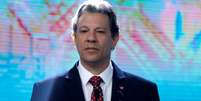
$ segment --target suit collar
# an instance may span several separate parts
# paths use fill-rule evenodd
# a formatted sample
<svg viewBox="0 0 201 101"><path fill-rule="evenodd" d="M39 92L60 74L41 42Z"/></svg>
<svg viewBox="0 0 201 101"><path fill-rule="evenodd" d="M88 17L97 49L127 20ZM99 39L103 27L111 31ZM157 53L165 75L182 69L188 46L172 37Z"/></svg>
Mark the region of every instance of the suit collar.
<svg viewBox="0 0 201 101"><path fill-rule="evenodd" d="M115 75L117 79L120 80L126 78L125 74L124 73L121 69L119 69L117 65L112 61L112 65L114 69L114 73L113 71L114 77Z"/></svg>
<svg viewBox="0 0 201 101"><path fill-rule="evenodd" d="M79 75L77 67L79 64L78 60L73 67L73 68L69 70L69 71L65 76L66 79L72 79L76 77L78 79L77 77L79 77ZM120 70L116 64L112 61L112 65L114 69L113 75L114 73L118 79L124 79L125 77L125 75L122 70Z"/></svg>
<svg viewBox="0 0 201 101"><path fill-rule="evenodd" d="M77 68L77 67L79 63L78 60L73 67L74 68L72 68L65 74L65 78L68 79L78 79L79 80L78 76L79 78L79 74Z"/></svg>
<svg viewBox="0 0 201 101"><path fill-rule="evenodd" d="M112 64L114 69L113 74L113 81L112 90L112 94L111 101L124 101L125 94L127 86L125 80L126 82L126 76L124 72L118 68L118 67L113 61Z"/></svg>
<svg viewBox="0 0 201 101"><path fill-rule="evenodd" d="M71 91L71 96L73 96L73 100L76 101L85 101L84 95L82 87L81 81L78 70L77 71L78 62L76 62L72 69L68 70L70 71L66 73L68 74L65 75L65 79L70 81L71 85L71 87L68 87L71 89L68 91Z"/></svg>
<svg viewBox="0 0 201 101"><path fill-rule="evenodd" d="M125 83L126 77L123 71L119 69L117 65L112 61L113 71L113 76L112 80L113 78L112 90L112 94L111 101L119 101L124 99L124 96L126 88L127 88ZM67 80L71 80L73 82L74 86L75 89L73 94L75 93L77 95L81 95L75 99L78 99L80 101L84 100L84 94L82 88L81 81L77 67L78 66L78 62L76 62L72 69L70 69L68 73L65 76L65 77Z"/></svg>

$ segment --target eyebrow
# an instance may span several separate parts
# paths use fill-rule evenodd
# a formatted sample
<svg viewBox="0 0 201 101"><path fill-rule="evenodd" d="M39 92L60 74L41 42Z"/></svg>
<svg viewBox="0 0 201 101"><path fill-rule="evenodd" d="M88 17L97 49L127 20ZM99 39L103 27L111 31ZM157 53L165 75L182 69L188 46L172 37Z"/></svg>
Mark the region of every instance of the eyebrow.
<svg viewBox="0 0 201 101"><path fill-rule="evenodd" d="M84 25L79 27L77 28L88 28L88 27Z"/></svg>
<svg viewBox="0 0 201 101"><path fill-rule="evenodd" d="M103 27L98 27L95 29L102 29L107 30L107 28Z"/></svg>
<svg viewBox="0 0 201 101"><path fill-rule="evenodd" d="M105 27L97 27L94 29L102 29L107 30L107 28ZM78 27L79 29L82 28L90 28L85 25L82 26Z"/></svg>

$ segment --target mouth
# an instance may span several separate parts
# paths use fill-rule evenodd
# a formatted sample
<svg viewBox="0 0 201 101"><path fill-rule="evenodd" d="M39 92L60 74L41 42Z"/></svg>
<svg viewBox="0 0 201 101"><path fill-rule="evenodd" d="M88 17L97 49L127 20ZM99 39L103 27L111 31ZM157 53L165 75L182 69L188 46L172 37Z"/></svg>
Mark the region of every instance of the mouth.
<svg viewBox="0 0 201 101"><path fill-rule="evenodd" d="M90 47L84 49L89 52L94 52L100 50L98 48Z"/></svg>

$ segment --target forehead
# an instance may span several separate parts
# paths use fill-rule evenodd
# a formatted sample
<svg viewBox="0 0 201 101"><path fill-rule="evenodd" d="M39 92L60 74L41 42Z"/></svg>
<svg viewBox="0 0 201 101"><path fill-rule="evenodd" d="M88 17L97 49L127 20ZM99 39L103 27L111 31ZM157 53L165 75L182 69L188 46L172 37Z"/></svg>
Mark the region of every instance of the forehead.
<svg viewBox="0 0 201 101"><path fill-rule="evenodd" d="M92 13L87 12L83 13L79 18L78 21L78 27L81 26L101 26L99 27L103 26L101 27L105 26L103 27L109 27L109 19L107 15L100 13Z"/></svg>

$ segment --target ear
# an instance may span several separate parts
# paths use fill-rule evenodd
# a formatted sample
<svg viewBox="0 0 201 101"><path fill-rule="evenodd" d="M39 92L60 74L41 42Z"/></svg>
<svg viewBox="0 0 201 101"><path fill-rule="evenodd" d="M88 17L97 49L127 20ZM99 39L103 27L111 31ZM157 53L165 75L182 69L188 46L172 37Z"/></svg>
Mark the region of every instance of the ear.
<svg viewBox="0 0 201 101"><path fill-rule="evenodd" d="M75 34L77 33L72 33L71 36L72 39L74 44L75 44L75 36L76 38Z"/></svg>
<svg viewBox="0 0 201 101"><path fill-rule="evenodd" d="M116 49L115 48L119 39L119 35L118 35L113 38L112 39L112 49Z"/></svg>

